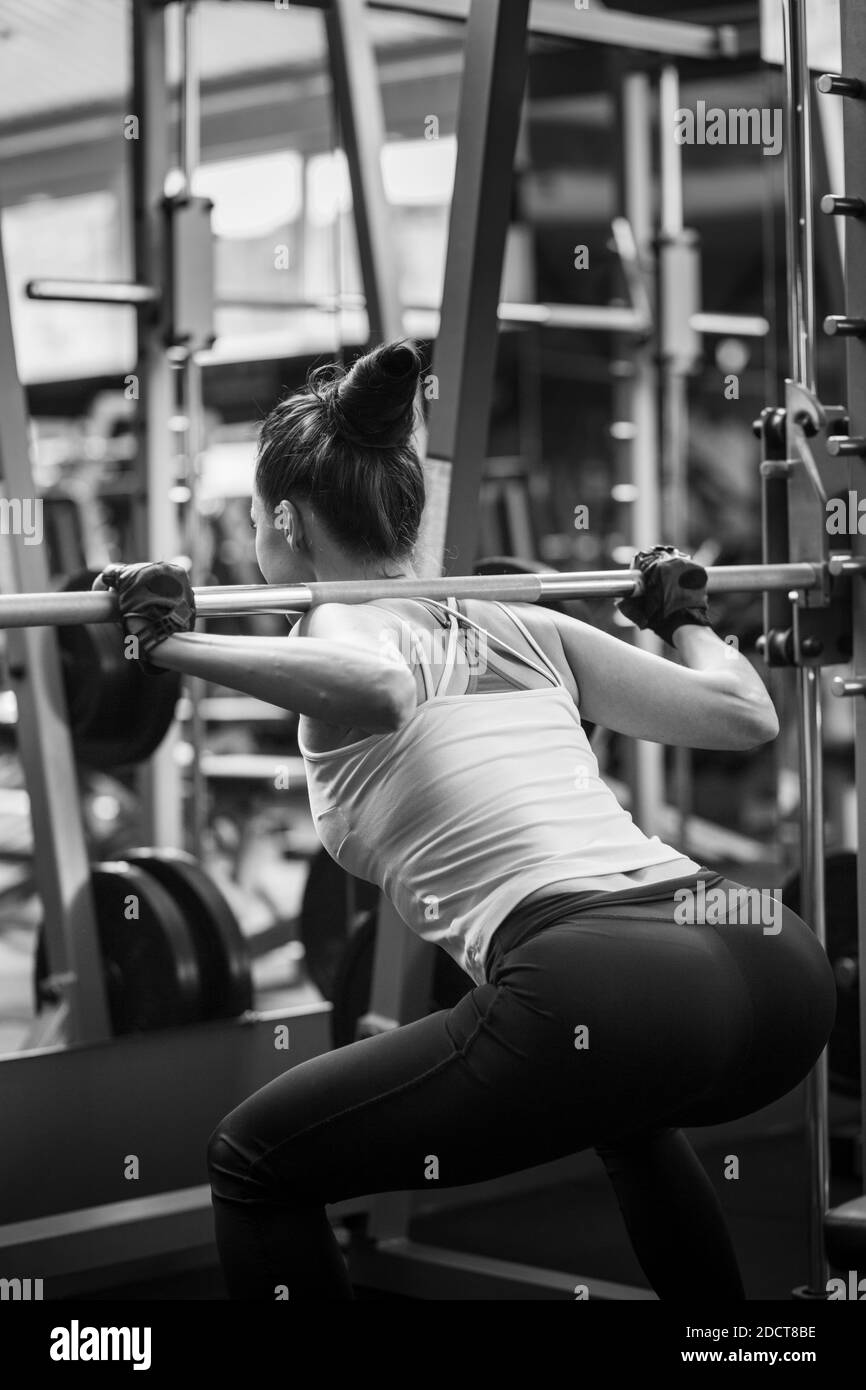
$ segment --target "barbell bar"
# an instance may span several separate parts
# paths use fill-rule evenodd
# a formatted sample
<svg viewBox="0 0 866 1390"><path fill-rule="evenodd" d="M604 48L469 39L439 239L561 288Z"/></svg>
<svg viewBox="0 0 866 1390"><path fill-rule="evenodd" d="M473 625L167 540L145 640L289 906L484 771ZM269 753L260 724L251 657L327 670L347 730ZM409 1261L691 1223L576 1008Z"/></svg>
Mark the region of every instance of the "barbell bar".
<svg viewBox="0 0 866 1390"><path fill-rule="evenodd" d="M195 588L197 615L203 617L302 611L322 603L360 603L386 598L479 599L534 603L550 599L582 599L631 597L641 592L641 571L625 570L518 575L494 575L425 579L383 579L316 582L311 584L214 586ZM119 620L116 598L112 591L0 595L0 628L106 623ZM822 581L822 566L808 563L708 567L708 591L712 593L759 592L815 589Z"/></svg>
<svg viewBox="0 0 866 1390"><path fill-rule="evenodd" d="M625 570L518 575L493 575L428 579L380 579L315 582L311 584L212 586L194 589L199 617L301 611L325 602L348 603L366 602L384 598L471 598L521 602L538 602L547 599L613 598L634 596L642 590L640 570ZM0 595L0 628L72 625L118 621L117 602L112 591ZM809 563L710 567L707 571L709 593L812 589L821 583L821 566Z"/></svg>

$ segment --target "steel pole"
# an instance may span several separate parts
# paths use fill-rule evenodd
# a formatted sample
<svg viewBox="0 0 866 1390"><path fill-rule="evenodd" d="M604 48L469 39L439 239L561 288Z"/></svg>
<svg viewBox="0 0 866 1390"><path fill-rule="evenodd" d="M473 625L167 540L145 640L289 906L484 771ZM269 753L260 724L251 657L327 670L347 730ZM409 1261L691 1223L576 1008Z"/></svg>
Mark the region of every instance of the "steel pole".
<svg viewBox="0 0 866 1390"><path fill-rule="evenodd" d="M783 0L783 19L786 92L785 135L786 240L789 298L788 319L792 377L811 392L815 391L814 350L815 328L814 241L812 199L811 134L805 0Z"/></svg>
<svg viewBox="0 0 866 1390"><path fill-rule="evenodd" d="M662 459L662 486L666 524L665 540L688 551L688 439L689 419L687 365L682 356L673 356L669 340L670 332L666 309L660 316L660 376ZM682 148L672 136L680 101L679 71L674 64L665 64L659 78L660 241L681 239L684 234ZM691 749L676 746L671 753L673 792L672 799L678 810L677 844L683 854L689 854L689 819L693 798ZM671 269L660 247L659 258L659 301L669 302L668 286L664 283Z"/></svg>
<svg viewBox="0 0 866 1390"><path fill-rule="evenodd" d="M132 182L135 281L139 285L159 288L159 303L141 307L137 315L137 358L134 376L138 392L136 478L142 487L135 504L135 552L141 555L177 555L182 548L177 506L171 494L175 480L172 456L173 438L169 422L175 412L173 371L165 346L166 313L165 282L169 253L164 197L173 157L166 80L166 10L145 0L132 0L132 110L140 120L140 138L129 142ZM143 802L143 821L148 842L155 846L181 846L184 838L181 811L181 771L173 756L178 732L174 727L149 761L138 769L136 780Z"/></svg>
<svg viewBox="0 0 866 1390"><path fill-rule="evenodd" d="M190 351L181 364L181 387L185 420L186 483L188 491L185 516L185 529L193 581L203 578L203 523L199 507L200 481L205 432L202 369ZM200 99L197 0L186 0L182 10L180 44L181 66L180 103L178 117L178 153L184 196L192 196L194 177L200 162ZM202 772L200 753L206 742L206 726L200 710L206 682L194 677L186 679L185 688L189 703L189 743L191 758L188 769L189 807L188 831L193 852L199 859L203 855L207 818L207 781Z"/></svg>
<svg viewBox="0 0 866 1390"><path fill-rule="evenodd" d="M623 354L631 367L617 394L622 398L632 430L628 447L631 485L635 489L629 511L628 541L638 550L667 538L661 534L659 380L655 343L648 339L643 342L632 342ZM620 111L622 135L621 206L634 238L637 275L649 284L654 268L654 200L653 193L652 90L647 72L627 72L621 84ZM664 748L656 742L633 740L627 749L632 816L648 836L660 834L660 808L665 800ZM649 631L631 630L634 645L657 654L662 650L660 640ZM658 315L657 294L650 303L650 318Z"/></svg>
<svg viewBox="0 0 866 1390"><path fill-rule="evenodd" d="M786 91L785 170L789 311L789 334L792 379L815 392L815 311L810 102L805 0L782 0ZM801 912L822 946L826 946L826 919L824 869L824 830L821 692L817 670L802 666L797 671L801 790L800 794ZM810 1291L817 1294L826 1291L828 1268L824 1250L823 1220L829 1205L829 1147L828 1116L829 1098L826 1059L823 1055L807 1080L807 1120L811 1165L810 1244ZM793 422L788 422L790 452Z"/></svg>

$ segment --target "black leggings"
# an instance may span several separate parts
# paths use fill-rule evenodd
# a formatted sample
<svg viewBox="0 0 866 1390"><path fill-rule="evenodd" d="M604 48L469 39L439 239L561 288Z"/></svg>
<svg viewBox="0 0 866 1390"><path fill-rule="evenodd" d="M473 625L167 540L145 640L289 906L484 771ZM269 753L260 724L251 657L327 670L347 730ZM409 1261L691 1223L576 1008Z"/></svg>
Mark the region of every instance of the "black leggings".
<svg viewBox="0 0 866 1390"><path fill-rule="evenodd" d="M759 924L679 925L670 898L577 911L565 896L513 915L497 930L486 963L488 983L472 989L454 1008L301 1063L258 1091L224 1118L211 1137L208 1153L218 1249L230 1299L273 1301L284 1287L291 1300L352 1299L351 1284L324 1206L360 1195L475 1183L594 1148L606 1166L640 1265L659 1298L744 1299L743 1287L718 1197L680 1127L718 1124L751 1113L790 1091L808 1073L829 1039L837 995L830 965L811 931L786 908L781 931L771 935Z"/></svg>

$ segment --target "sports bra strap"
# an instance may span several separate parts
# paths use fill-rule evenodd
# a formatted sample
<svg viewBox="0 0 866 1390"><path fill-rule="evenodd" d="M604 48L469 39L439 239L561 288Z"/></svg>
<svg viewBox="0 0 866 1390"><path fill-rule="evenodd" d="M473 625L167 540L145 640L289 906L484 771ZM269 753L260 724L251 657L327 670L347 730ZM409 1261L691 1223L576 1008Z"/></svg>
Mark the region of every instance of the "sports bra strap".
<svg viewBox="0 0 866 1390"><path fill-rule="evenodd" d="M425 695L427 700L433 699L438 692L438 688L434 679L433 672L424 649L424 644L420 640L411 625L403 621L402 625L406 627L410 635L411 648L418 662L425 688Z"/></svg>
<svg viewBox="0 0 866 1390"><path fill-rule="evenodd" d="M542 662L541 667L495 634L477 624L460 610L455 599L448 601L454 604L453 609L435 600L419 599L414 601L419 602L445 621L445 613L450 626L449 642L445 671L437 689L437 694L443 693L445 686L445 674L449 679L453 668L453 646L456 636L458 618L464 624L482 633L499 647L526 666L549 679L559 688L566 688L561 675L518 617L498 601L497 606L513 621Z"/></svg>
<svg viewBox="0 0 866 1390"><path fill-rule="evenodd" d="M448 643L442 672L435 692L437 696L446 694L450 685L453 672L455 667L459 633L459 626L454 612L449 612L449 622ZM452 598L448 602L456 604L456 600Z"/></svg>
<svg viewBox="0 0 866 1390"><path fill-rule="evenodd" d="M381 603L382 607L386 608L399 622L401 630L408 634L408 645L412 655L417 662L421 673L427 700L433 699L438 691L431 667L424 649L424 645L411 625L400 614L389 608L386 603Z"/></svg>
<svg viewBox="0 0 866 1390"><path fill-rule="evenodd" d="M564 687L565 683L560 673L520 618L501 602L493 600L498 608L505 613L518 628L526 640L539 657L557 685Z"/></svg>

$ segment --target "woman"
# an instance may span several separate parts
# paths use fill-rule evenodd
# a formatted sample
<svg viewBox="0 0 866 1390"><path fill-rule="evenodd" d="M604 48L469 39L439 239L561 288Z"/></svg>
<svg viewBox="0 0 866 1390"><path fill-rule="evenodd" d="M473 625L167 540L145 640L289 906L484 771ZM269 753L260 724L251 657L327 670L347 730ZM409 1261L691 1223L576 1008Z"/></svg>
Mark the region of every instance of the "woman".
<svg viewBox="0 0 866 1390"><path fill-rule="evenodd" d="M580 716L629 736L691 747L745 750L777 736L776 715L758 674L708 627L705 572L677 552L661 547L640 556L645 597L622 605L629 616L666 638L681 665L647 653L578 621L531 605L404 600L316 606L296 621L290 642L190 634L195 604L184 571L163 564L105 572L144 661L218 682L298 712L312 808L321 841L341 866L381 886L410 928L450 952L475 983L456 1007L297 1065L250 1097L217 1125L208 1148L218 1248L231 1299L350 1299L352 1288L324 1207L355 1195L404 1189L478 1182L593 1147L610 1175L638 1259L659 1298L744 1299L738 1266L715 1191L680 1129L742 1117L783 1095L804 1078L827 1042L835 1012L835 983L826 957L808 928L788 910L771 930L732 911L727 922L690 921L682 906L736 895L736 886L637 828L602 782ZM252 508L258 562L267 583L409 577L424 499L422 471L411 443L420 360L413 346L394 343L357 361L347 376L322 368L268 416L262 428Z"/></svg>

